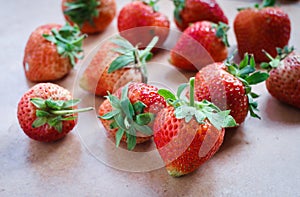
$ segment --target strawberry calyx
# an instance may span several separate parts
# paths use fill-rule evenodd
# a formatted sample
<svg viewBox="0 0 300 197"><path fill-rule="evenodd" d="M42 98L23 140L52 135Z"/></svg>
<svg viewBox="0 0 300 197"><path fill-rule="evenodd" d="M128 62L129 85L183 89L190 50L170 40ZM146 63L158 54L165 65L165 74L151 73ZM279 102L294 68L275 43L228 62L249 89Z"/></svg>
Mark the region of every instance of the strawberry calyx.
<svg viewBox="0 0 300 197"><path fill-rule="evenodd" d="M257 9L262 9L268 7L273 7L275 5L276 1L277 0L263 0L262 3L258 4L260 3L253 4L255 5L253 7ZM245 8L239 8L236 10L241 11L246 9L250 9L252 7L247 7Z"/></svg>
<svg viewBox="0 0 300 197"><path fill-rule="evenodd" d="M181 11L185 8L185 0L172 0L174 4L175 8L173 14L178 23L180 24L182 23L182 19L180 15Z"/></svg>
<svg viewBox="0 0 300 197"><path fill-rule="evenodd" d="M106 97L109 101L113 109L112 111L107 113L102 116L99 116L99 118L107 120L113 120L109 127L112 129L118 128L115 138L116 138L116 147L118 147L123 136L126 135L127 143L127 150L133 150L136 144L136 135L138 131L148 136L152 135L153 133L152 129L147 125L152 122L153 122L154 118L154 113L144 112L144 108L147 106L143 102L139 101L132 104L128 97L128 84L122 88L121 99L120 99L115 96L109 93Z"/></svg>
<svg viewBox="0 0 300 197"><path fill-rule="evenodd" d="M71 2L67 2L64 4L67 8L68 9L64 10L64 14L66 15L75 23L80 27L87 21L93 26L95 26L93 19L99 16L99 10L96 8L101 5L101 1L95 0L75 0Z"/></svg>
<svg viewBox="0 0 300 197"><path fill-rule="evenodd" d="M160 11L159 10L159 6L157 4L159 0L143 0L143 1L145 4L151 6L149 7L153 7L151 8L156 12Z"/></svg>
<svg viewBox="0 0 300 197"><path fill-rule="evenodd" d="M223 128L237 126L237 124L233 117L230 115L230 110L221 111L217 106L210 102L206 100L200 101L195 101L194 96L194 89L195 77L191 77L189 82L189 99L180 97L181 95L188 84L181 84L178 88L176 96L168 90L164 89L160 89L158 92L161 96L165 98L165 99L169 105L174 107L174 114L177 119L184 119L187 124L194 118L200 124L205 124L204 120L207 119L209 120L211 124L219 130Z"/></svg>
<svg viewBox="0 0 300 197"><path fill-rule="evenodd" d="M52 35L47 34L43 34L43 37L47 40L53 43L57 46L57 53L63 57L68 57L70 61L72 66L74 67L76 63L76 59L82 59L83 57L83 51L82 47L83 41L86 37L86 35L81 35L81 33L79 29L76 25L73 27L69 25L71 24L65 23L67 24L58 30L54 27L51 31Z"/></svg>
<svg viewBox="0 0 300 197"><path fill-rule="evenodd" d="M222 22L217 23L219 24L212 24L212 28L216 29L216 36L222 40L222 42L226 45L224 46L230 47L228 40L227 31L228 33L229 28L230 27L226 24Z"/></svg>
<svg viewBox="0 0 300 197"><path fill-rule="evenodd" d="M267 52L264 49L263 51L265 54L270 60L270 62L264 62L260 64L261 68L266 69L268 72L274 68L276 68L280 66L281 65L281 61L284 59L294 51L294 47L293 46L291 47L286 46L283 48L276 48L277 54L278 55L274 58Z"/></svg>
<svg viewBox="0 0 300 197"><path fill-rule="evenodd" d="M32 123L32 128L37 128L46 124L50 125L49 126L54 128L60 133L62 132L63 122L63 121L67 121L76 120L78 116L74 116L74 113L84 112L89 111L94 109L91 107L79 109L72 109L72 107L77 105L80 103L80 99L75 99L64 101L66 100L59 100L47 99L35 98L31 98L30 101L37 109L36 110L36 115L37 119Z"/></svg>
<svg viewBox="0 0 300 197"><path fill-rule="evenodd" d="M258 111L258 103L254 101L254 99L259 97L259 95L253 92L252 91L252 85L258 84L266 80L269 76L269 74L264 72L256 71L255 67L256 65L253 55L249 55L246 53L243 60L241 61L239 65L238 65L234 63L230 63L228 60L225 64L227 67L227 71L238 79L243 83L248 100L249 106L249 111L251 116L257 118L261 119L260 118L254 111Z"/></svg>
<svg viewBox="0 0 300 197"><path fill-rule="evenodd" d="M158 40L157 36L154 37L144 50L139 50L138 45L134 47L129 41L124 38L120 36L118 36L112 39L111 38L111 42L119 46L119 48L111 49L114 51L119 53L120 54L117 58L113 60L109 67L108 72L109 73L111 73L115 71L124 67L132 67L135 69L141 70L140 71L142 75L142 81L143 83L147 83L148 79L147 75L146 62L150 60L151 59L153 55L151 52L152 48L154 47Z"/></svg>

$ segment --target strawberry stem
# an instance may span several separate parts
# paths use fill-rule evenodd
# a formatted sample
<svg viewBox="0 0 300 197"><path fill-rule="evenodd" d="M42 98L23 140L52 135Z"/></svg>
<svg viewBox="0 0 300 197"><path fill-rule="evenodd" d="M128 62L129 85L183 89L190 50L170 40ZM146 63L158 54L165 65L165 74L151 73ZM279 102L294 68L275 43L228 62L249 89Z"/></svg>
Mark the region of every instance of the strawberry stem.
<svg viewBox="0 0 300 197"><path fill-rule="evenodd" d="M190 78L190 82L189 80L190 86L189 96L190 98L190 104L189 105L193 107L194 107L195 103L194 96L194 90L195 78L194 77Z"/></svg>

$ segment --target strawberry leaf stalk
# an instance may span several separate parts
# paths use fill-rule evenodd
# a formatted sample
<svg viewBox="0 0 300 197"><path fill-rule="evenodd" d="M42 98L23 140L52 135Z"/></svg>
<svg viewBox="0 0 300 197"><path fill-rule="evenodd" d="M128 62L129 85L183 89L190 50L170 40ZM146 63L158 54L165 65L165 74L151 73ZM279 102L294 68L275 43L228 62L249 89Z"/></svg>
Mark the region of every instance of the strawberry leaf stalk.
<svg viewBox="0 0 300 197"><path fill-rule="evenodd" d="M63 121L67 121L76 120L78 117L73 115L76 113L89 111L94 109L91 107L79 109L72 109L72 107L77 105L80 103L80 99L75 99L66 101L64 100L58 100L35 98L31 98L30 101L37 109L36 110L36 115L37 119L32 123L32 128L37 128L47 124L51 127L55 128L60 134L62 131L63 125Z"/></svg>
<svg viewBox="0 0 300 197"><path fill-rule="evenodd" d="M121 99L109 93L106 97L109 101L113 108L113 110L99 117L99 118L107 120L113 120L111 124L110 123L110 128L113 129L118 128L115 138L116 138L116 147L118 147L123 136L126 135L127 145L128 150L133 150L136 144L136 136L138 131L150 137L153 133L152 129L147 125L154 120L154 114L149 112L144 113L144 109L146 106L142 101L138 101L133 104L130 101L128 97L128 84L122 88Z"/></svg>
<svg viewBox="0 0 300 197"><path fill-rule="evenodd" d="M63 57L68 57L73 67L75 66L77 60L83 58L83 51L82 47L83 41L86 37L86 35L81 35L81 33L77 25L73 27L69 25L71 24L67 24L58 30L54 28L51 31L52 35L47 34L43 34L43 37L47 40L51 42L56 45L58 54L62 56Z"/></svg>
<svg viewBox="0 0 300 197"><path fill-rule="evenodd" d="M147 75L146 62L150 60L151 59L153 55L151 52L152 48L154 47L158 40L158 36L155 36L144 50L142 50L138 49L138 45L134 47L130 42L123 38L123 37L119 36L119 37L113 39L110 41L119 46L119 48L112 49L115 51L121 54L121 55L116 58L110 65L109 70L108 68L108 73L111 73L115 71L124 67L134 67L132 68L137 69L141 72L142 76L142 81L143 83L147 83L148 79Z"/></svg>
<svg viewBox="0 0 300 197"><path fill-rule="evenodd" d="M257 109L258 105L256 101L253 100L259 97L259 95L253 92L252 93L252 88L251 86L262 82L266 80L269 76L269 74L264 72L256 71L255 67L256 65L253 55L249 55L246 53L243 60L241 61L239 65L232 63L226 62L227 70L228 72L240 80L244 85L249 104L249 111L251 116L260 119L260 117L254 112L259 110Z"/></svg>

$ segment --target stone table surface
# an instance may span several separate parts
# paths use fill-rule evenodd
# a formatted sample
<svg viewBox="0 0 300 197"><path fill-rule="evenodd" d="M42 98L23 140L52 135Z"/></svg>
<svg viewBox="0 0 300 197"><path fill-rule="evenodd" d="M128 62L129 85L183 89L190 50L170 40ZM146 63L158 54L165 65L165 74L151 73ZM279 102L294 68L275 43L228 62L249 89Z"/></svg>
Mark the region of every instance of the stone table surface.
<svg viewBox="0 0 300 197"><path fill-rule="evenodd" d="M300 196L300 111L277 101L268 94L264 84L253 87L260 94L259 103L260 113L262 120L248 118L239 128L228 130L225 136L224 142L217 154L192 174L179 178L173 178L168 175L157 155L152 143L148 143L135 155L123 149L125 157L120 154L108 139L103 138L104 134L103 128L94 117L95 112L80 115L78 125L67 137L54 143L39 143L28 138L19 127L16 115L18 102L24 92L34 85L25 78L22 63L25 45L31 32L40 25L48 23L64 23L59 0L29 0L7 1L1 0L0 16L1 20L0 29L0 45L3 50L0 54L1 66L2 70L0 74L1 115L0 122L0 196ZM151 79L155 82L176 85L180 82L187 80L185 76L190 74L183 75L168 64L168 53L160 53L153 60L156 66L163 65L160 69L150 68ZM92 104L97 108L103 99L88 95L77 87L78 74L87 60L83 60L65 79L55 82L74 92L85 101L84 105ZM290 43L300 50L300 30L299 26L300 10L300 1L293 1L289 3L282 1L281 6L290 16L292 23L292 33ZM108 38L117 31L115 19L107 30L100 34L88 37L84 44L86 57L99 42ZM237 13L236 8L248 6L256 1L249 1L219 0L232 25L234 17ZM160 0L160 8L172 21L172 29L176 30L172 17L173 4L167 0ZM229 33L229 40L232 44L232 49L237 46L232 28ZM118 10L130 0L120 1L118 3ZM146 155L140 155L144 150Z"/></svg>

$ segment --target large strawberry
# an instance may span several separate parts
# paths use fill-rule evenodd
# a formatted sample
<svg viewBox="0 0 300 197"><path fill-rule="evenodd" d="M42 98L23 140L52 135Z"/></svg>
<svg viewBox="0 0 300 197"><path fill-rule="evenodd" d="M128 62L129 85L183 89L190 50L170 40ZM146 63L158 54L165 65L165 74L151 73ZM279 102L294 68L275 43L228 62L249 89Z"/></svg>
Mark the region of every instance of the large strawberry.
<svg viewBox="0 0 300 197"><path fill-rule="evenodd" d="M178 177L192 172L198 168L202 164L208 160L217 152L223 141L225 127L231 127L236 125L235 120L229 115L230 111L222 111L213 104L207 101L195 102L194 99L194 78L190 78L190 100L188 101L180 98L182 91L186 86L187 84L180 86L177 93L177 98L170 92L166 90L159 90L159 93L166 98L170 106L160 111L155 119L153 128L154 136L154 141L159 152L166 166L168 173L172 176Z"/></svg>
<svg viewBox="0 0 300 197"><path fill-rule="evenodd" d="M117 37L110 40L103 45L98 51L84 72L80 80L80 86L84 89L96 95L103 96L107 95L107 91L112 93L129 82L134 81L140 82L142 81L146 83L147 81L146 61L150 60L152 56L151 50L157 41L157 37L154 37L152 41L145 50L140 50L135 47L125 39L121 37Z"/></svg>
<svg viewBox="0 0 300 197"><path fill-rule="evenodd" d="M118 17L118 29L121 35L128 40L135 46L135 45L139 44L139 48L143 48L151 41L154 36L158 36L159 40L156 46L158 47L161 46L166 39L169 33L170 22L167 17L158 11L158 7L156 5L157 0L150 0L149 4L144 1L134 1L124 6L121 10Z"/></svg>
<svg viewBox="0 0 300 197"><path fill-rule="evenodd" d="M300 55L298 54L292 53L293 49L286 47L282 49L278 48L278 54L274 59L270 54L266 54L271 61L268 63L261 64L263 68L269 69L270 76L266 81L266 85L267 89L271 95L280 101L286 103L295 107L300 108Z"/></svg>
<svg viewBox="0 0 300 197"><path fill-rule="evenodd" d="M73 27L68 24L62 27L61 25L55 24L47 24L39 27L31 34L26 46L25 51L23 62L23 65L26 76L30 81L37 82L54 81L62 78L69 73L69 72L75 65L77 60L83 58L82 51L82 42L86 35L81 35L78 27Z"/></svg>
<svg viewBox="0 0 300 197"><path fill-rule="evenodd" d="M57 85L50 83L41 83L34 86L23 95L18 104L18 110L17 114L19 123L26 135L35 140L44 142L48 142L55 141L62 138L73 129L77 122L77 113L93 109L94 108L76 109L78 104L81 101L78 99L73 99L69 91Z"/></svg>
<svg viewBox="0 0 300 197"><path fill-rule="evenodd" d="M108 134L110 136L114 137L116 141L116 145L119 147L120 141L126 142L129 150L132 150L136 144L142 143L149 140L152 136L152 132L151 127L154 117L160 110L166 106L166 103L163 97L162 97L157 93L158 89L153 86L141 83L131 83L121 88L114 94L109 94L99 108L100 119Z"/></svg>
<svg viewBox="0 0 300 197"><path fill-rule="evenodd" d="M256 71L254 58L251 54L250 58L246 53L244 58L239 65L232 63L215 63L207 66L203 68L196 74L195 78L195 91L196 99L200 101L203 100L208 100L212 102L224 111L226 109L231 111L230 113L234 118L239 125L245 120L249 110L252 117L261 118L255 113L258 104L253 100L259 96L251 91L251 85L257 84L264 81L268 78L268 74L264 72Z"/></svg>
<svg viewBox="0 0 300 197"><path fill-rule="evenodd" d="M115 0L62 0L62 8L64 15L65 19L72 24L77 24L80 28L81 32L91 34L101 32L107 28L112 21L116 14L116 4Z"/></svg>
<svg viewBox="0 0 300 197"><path fill-rule="evenodd" d="M223 11L216 1L214 0L173 0L175 6L174 15L174 20L178 28L182 31L183 31L192 23L200 21L205 21L203 20L210 21L216 23L222 22L228 24L228 20Z"/></svg>
<svg viewBox="0 0 300 197"><path fill-rule="evenodd" d="M206 21L201 21L193 24L186 29L181 36L173 49L171 50L170 61L173 65L184 70L197 71L202 67L214 61L219 62L225 60L228 54L228 50L229 44L227 38L227 32L229 28L226 24L222 23L216 24Z"/></svg>
<svg viewBox="0 0 300 197"><path fill-rule="evenodd" d="M268 59L262 51L263 49L268 52L271 56L275 57L277 55L276 48L278 47L282 48L288 44L290 38L291 26L290 20L288 16L284 11L277 7L269 7L275 5L275 0L264 0L262 5L256 5L255 8L249 8L243 9L239 12L235 18L234 23L234 29L237 41L239 54L242 58L245 52L250 53L254 55L257 62L269 61Z"/></svg>

